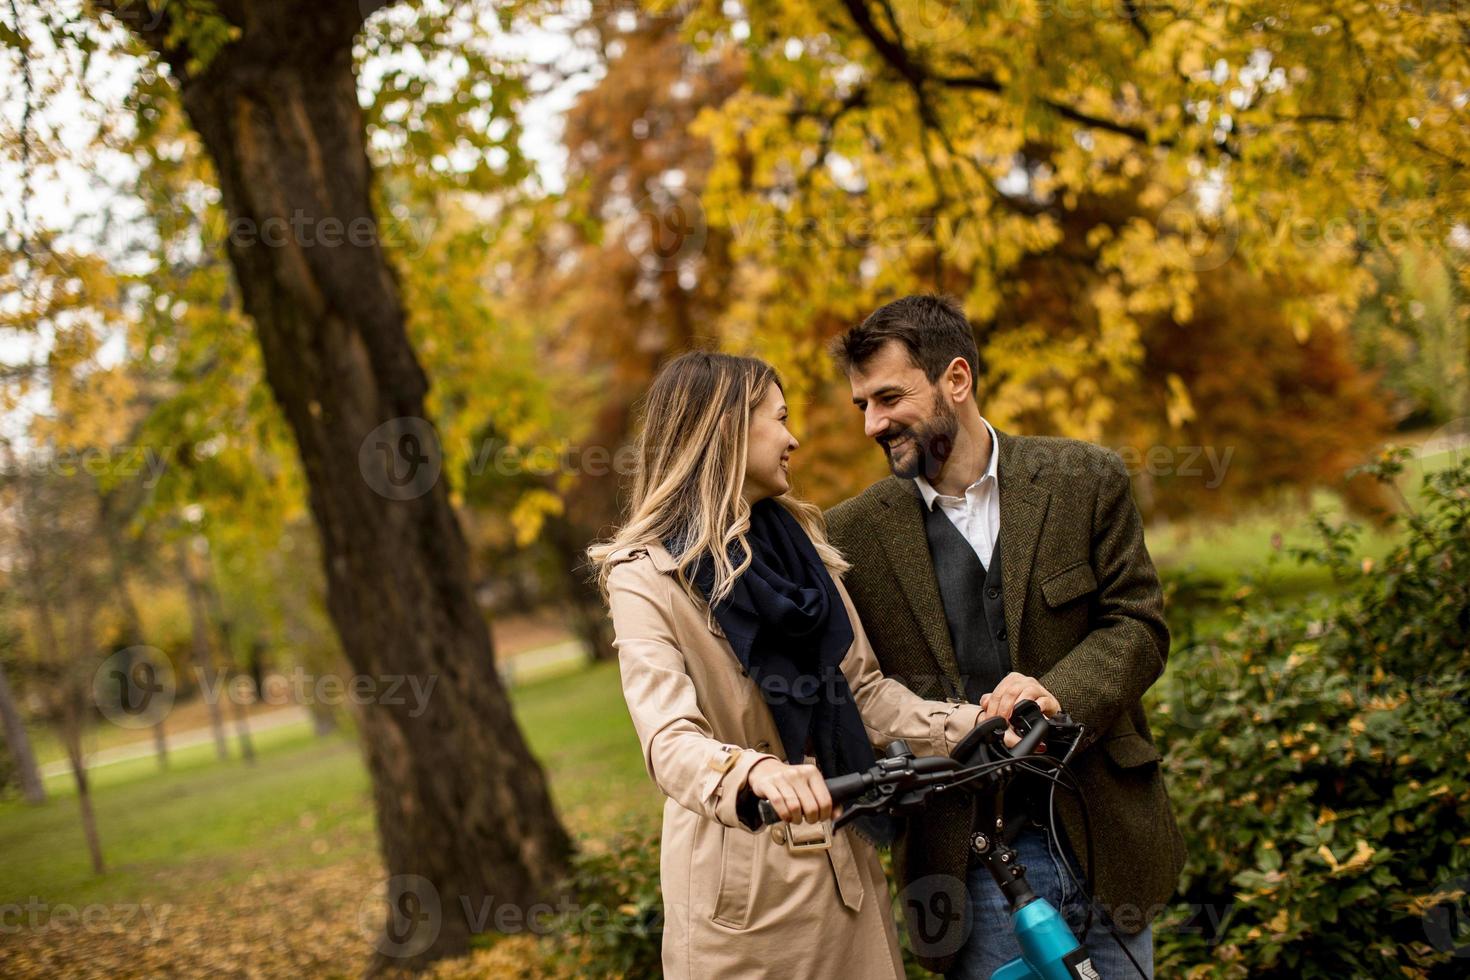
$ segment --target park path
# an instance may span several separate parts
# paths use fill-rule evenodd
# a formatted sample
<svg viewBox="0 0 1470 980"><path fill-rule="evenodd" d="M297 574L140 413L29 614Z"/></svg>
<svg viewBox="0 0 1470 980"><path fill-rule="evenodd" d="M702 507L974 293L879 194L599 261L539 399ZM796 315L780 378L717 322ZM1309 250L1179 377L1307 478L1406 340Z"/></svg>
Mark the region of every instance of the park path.
<svg viewBox="0 0 1470 980"><path fill-rule="evenodd" d="M585 662L585 653L579 641L571 640L519 653L504 660L498 665L502 680L508 688L524 682L555 674ZM86 756L85 764L88 772L103 766L155 756L153 741L149 740L99 750ZM249 719L249 731L254 734L293 724L309 722L309 709L300 705L291 705L277 710L253 716ZM170 751L213 742L212 727L203 726L168 735L168 747ZM40 766L42 779L71 774L70 761L60 760ZM235 736L233 718L226 722L227 739Z"/></svg>
<svg viewBox="0 0 1470 980"><path fill-rule="evenodd" d="M154 756L154 744L151 740L100 750L85 757L85 765L88 772L103 766ZM252 735L291 724L308 721L310 716L305 706L294 705L252 717L249 722L249 730ZM170 752L214 741L213 729L207 726L168 734L168 748ZM42 778L49 778L72 773L69 760L61 760L40 766ZM226 722L226 740L232 740L237 732L232 719Z"/></svg>

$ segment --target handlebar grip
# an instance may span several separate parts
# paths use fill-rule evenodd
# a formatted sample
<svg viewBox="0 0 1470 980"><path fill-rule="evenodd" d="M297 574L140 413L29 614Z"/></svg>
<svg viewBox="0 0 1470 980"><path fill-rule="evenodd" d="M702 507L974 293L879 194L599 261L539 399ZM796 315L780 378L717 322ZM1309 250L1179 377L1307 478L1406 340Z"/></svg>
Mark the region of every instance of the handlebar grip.
<svg viewBox="0 0 1470 980"><path fill-rule="evenodd" d="M1037 711L1031 720L1029 729L1011 752L1012 756L1018 758L1023 758L1032 754L1036 747L1045 737L1050 727L1050 723L1046 717Z"/></svg>
<svg viewBox="0 0 1470 980"><path fill-rule="evenodd" d="M855 772L827 780L826 785L834 804L841 804L862 795L871 785L871 776L866 772ZM767 800L761 798L758 805L759 813L763 823L767 825L782 822L773 805Z"/></svg>
<svg viewBox="0 0 1470 980"><path fill-rule="evenodd" d="M827 780L826 784L830 795L834 803L840 804L862 795L867 790L871 783L870 776L865 772L854 772Z"/></svg>

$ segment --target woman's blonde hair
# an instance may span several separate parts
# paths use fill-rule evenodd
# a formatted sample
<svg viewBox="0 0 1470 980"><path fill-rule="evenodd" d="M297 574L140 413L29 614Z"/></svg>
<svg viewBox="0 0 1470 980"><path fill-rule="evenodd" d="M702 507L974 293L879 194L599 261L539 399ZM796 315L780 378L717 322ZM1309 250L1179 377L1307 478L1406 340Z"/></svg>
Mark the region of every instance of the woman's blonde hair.
<svg viewBox="0 0 1470 980"><path fill-rule="evenodd" d="M707 555L715 570L709 602L714 606L729 595L737 578L749 567L750 507L742 497L751 417L772 384L782 386L774 368L759 359L714 352L696 351L683 354L664 365L654 378L644 399L628 519L610 539L592 544L587 553L605 595L611 555L624 548L669 542L683 589L699 604L706 601L690 578L692 565ZM828 543L820 509L785 493L775 498L805 530L823 562L838 575L849 567L838 551Z"/></svg>

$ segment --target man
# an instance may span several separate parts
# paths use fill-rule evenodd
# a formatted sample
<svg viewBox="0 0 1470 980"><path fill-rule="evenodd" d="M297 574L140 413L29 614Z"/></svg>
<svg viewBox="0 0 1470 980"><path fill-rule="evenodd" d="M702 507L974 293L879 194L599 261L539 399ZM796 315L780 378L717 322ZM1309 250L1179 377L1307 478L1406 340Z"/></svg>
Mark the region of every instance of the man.
<svg viewBox="0 0 1470 980"><path fill-rule="evenodd" d="M1019 699L1034 699L1048 715L1063 710L1087 729L1071 764L1086 798L1092 832L1093 896L1145 973L1152 976L1152 918L1175 891L1184 846L1171 811L1141 696L1164 670L1169 642L1159 582L1147 550L1125 467L1117 454L1078 440L1010 435L992 428L976 406L978 355L970 324L953 300L912 295L884 306L833 343L832 354L846 373L867 434L881 445L894 475L827 512L829 535L853 565L844 580L884 671L926 698L970 701L1007 720ZM971 794L953 793L911 820L897 853L909 939L924 966L956 978L986 978L1019 953L1002 894L968 847L976 815ZM1079 926L1083 901L1070 875L1087 866L1089 841L1073 793L1056 792L1061 854L1045 834L1046 785L1032 777L1007 792L1006 822L1034 889ZM1095 920L1083 943L1104 980L1139 976L1107 929Z"/></svg>

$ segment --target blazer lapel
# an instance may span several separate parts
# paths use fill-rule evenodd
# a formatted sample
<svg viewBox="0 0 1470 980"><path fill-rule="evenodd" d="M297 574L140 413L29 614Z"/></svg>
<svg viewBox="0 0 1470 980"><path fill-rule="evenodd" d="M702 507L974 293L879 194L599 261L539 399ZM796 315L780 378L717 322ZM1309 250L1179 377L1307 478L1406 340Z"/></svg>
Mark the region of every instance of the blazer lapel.
<svg viewBox="0 0 1470 980"><path fill-rule="evenodd" d="M1022 634L1020 628L1033 567L1035 554L1049 505L1050 492L1032 481L1041 463L1040 454L1021 450L1015 437L997 430L1000 454L998 468L1003 605L1011 649L1025 655L1021 647ZM1019 669L1022 661L1012 656L1013 669Z"/></svg>
<svg viewBox="0 0 1470 980"><path fill-rule="evenodd" d="M951 682L951 689L960 690L957 661L954 653L923 522L922 499L913 481L890 478L888 492L880 498L888 513L888 519L882 532L884 549L900 589L913 614L936 665Z"/></svg>

